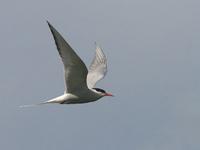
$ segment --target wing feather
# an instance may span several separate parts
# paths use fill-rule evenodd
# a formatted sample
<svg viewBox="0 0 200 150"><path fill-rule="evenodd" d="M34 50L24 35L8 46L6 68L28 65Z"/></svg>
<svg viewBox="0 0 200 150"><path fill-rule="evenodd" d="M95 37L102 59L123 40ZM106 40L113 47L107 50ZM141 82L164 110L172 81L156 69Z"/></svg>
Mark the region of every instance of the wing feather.
<svg viewBox="0 0 200 150"><path fill-rule="evenodd" d="M89 71L87 77L87 84L89 88L93 88L99 80L103 79L107 72L107 60L105 54L104 54L102 49L97 45L96 48L95 56L89 68Z"/></svg>
<svg viewBox="0 0 200 150"><path fill-rule="evenodd" d="M87 78L88 71L84 63L75 52L71 47L65 40L57 30L47 21L48 24L52 34L55 41L56 46L60 56L64 65L65 73L65 80L66 92L73 93L82 88L87 88L86 78Z"/></svg>

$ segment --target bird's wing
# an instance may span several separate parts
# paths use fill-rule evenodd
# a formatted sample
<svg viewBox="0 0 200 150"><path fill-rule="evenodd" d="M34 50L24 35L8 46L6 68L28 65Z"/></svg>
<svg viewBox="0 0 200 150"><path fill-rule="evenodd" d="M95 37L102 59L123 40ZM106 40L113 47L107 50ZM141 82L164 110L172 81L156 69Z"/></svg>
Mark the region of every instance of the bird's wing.
<svg viewBox="0 0 200 150"><path fill-rule="evenodd" d="M64 65L65 75L65 82L66 90L65 92L73 93L83 88L87 88L86 78L87 78L88 71L84 63L74 51L71 47L65 40L57 30L48 22L47 22L48 24L54 39L60 56Z"/></svg>
<svg viewBox="0 0 200 150"><path fill-rule="evenodd" d="M93 88L98 81L100 80L106 75L107 71L107 62L106 57L101 48L97 45L96 47L96 51L95 56L89 68L89 71L87 77L87 84L89 88Z"/></svg>

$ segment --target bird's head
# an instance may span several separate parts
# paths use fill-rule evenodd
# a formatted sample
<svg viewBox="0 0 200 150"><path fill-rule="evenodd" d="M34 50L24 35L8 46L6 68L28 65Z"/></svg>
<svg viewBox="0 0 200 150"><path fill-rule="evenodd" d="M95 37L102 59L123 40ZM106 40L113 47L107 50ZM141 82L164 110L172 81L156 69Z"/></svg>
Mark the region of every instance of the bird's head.
<svg viewBox="0 0 200 150"><path fill-rule="evenodd" d="M105 90L98 88L92 88L94 91L103 97L104 96L114 96L110 93L107 93Z"/></svg>

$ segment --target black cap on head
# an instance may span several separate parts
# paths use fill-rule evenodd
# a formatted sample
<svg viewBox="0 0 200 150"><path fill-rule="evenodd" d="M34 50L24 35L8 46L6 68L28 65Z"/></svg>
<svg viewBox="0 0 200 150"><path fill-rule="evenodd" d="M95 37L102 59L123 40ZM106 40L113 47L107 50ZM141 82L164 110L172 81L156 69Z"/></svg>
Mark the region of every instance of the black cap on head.
<svg viewBox="0 0 200 150"><path fill-rule="evenodd" d="M99 92L104 93L106 93L103 89L97 88L92 88Z"/></svg>

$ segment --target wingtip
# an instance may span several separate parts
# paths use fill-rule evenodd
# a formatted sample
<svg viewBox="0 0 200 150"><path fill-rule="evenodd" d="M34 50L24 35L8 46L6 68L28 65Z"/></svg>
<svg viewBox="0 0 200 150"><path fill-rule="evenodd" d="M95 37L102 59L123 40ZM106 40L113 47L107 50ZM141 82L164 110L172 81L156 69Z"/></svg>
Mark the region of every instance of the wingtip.
<svg viewBox="0 0 200 150"><path fill-rule="evenodd" d="M46 21L49 27L51 25L49 21L47 19Z"/></svg>
<svg viewBox="0 0 200 150"><path fill-rule="evenodd" d="M96 47L100 47L99 43L96 41L94 43Z"/></svg>
<svg viewBox="0 0 200 150"><path fill-rule="evenodd" d="M50 29L53 27L49 21L47 19L46 21Z"/></svg>
<svg viewBox="0 0 200 150"><path fill-rule="evenodd" d="M96 41L94 42L96 49L98 48L102 49L101 45L97 42Z"/></svg>
<svg viewBox="0 0 200 150"><path fill-rule="evenodd" d="M98 45L96 41L94 41L94 45L97 46Z"/></svg>

